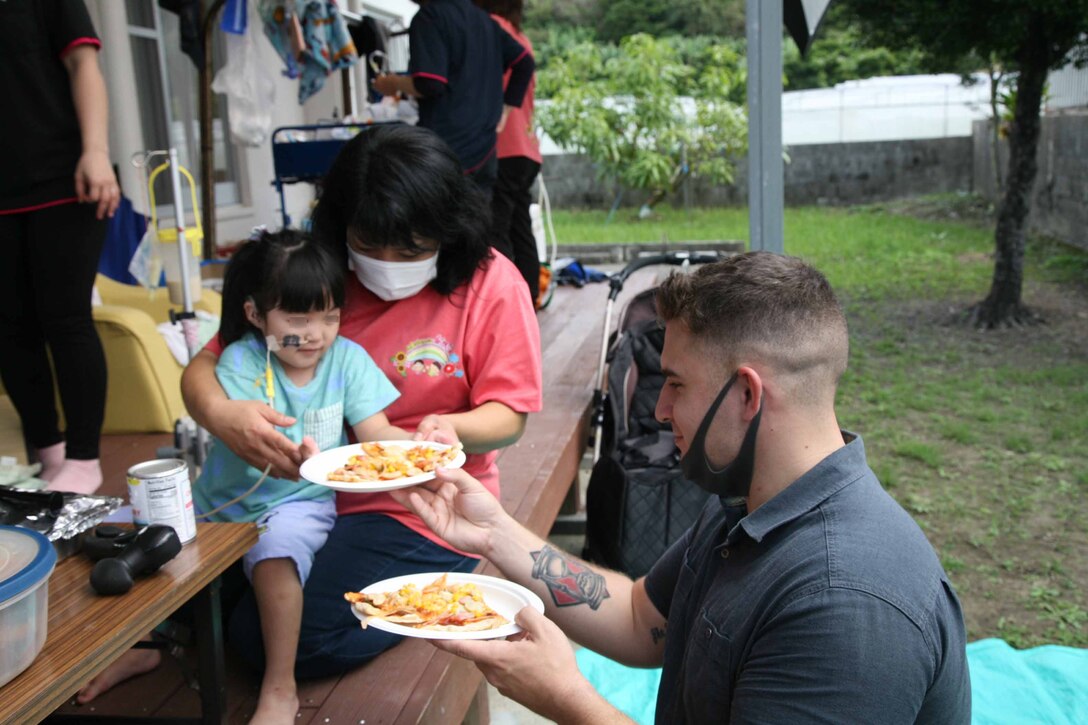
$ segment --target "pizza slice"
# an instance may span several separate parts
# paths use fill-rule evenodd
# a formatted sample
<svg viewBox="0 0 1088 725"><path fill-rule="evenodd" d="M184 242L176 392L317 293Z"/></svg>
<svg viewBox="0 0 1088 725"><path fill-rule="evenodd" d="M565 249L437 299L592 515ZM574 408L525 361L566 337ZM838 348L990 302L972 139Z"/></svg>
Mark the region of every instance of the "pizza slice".
<svg viewBox="0 0 1088 725"><path fill-rule="evenodd" d="M446 449L439 449L432 446L418 445L408 447L371 442L360 444L361 453L350 456L345 465L329 474L326 479L337 482L358 483L393 480L411 477L433 472L437 467L453 462L462 449L461 443Z"/></svg>
<svg viewBox="0 0 1088 725"><path fill-rule="evenodd" d="M489 630L508 624L508 620L487 605L476 583L467 582L450 584L445 574L421 590L414 584L409 584L394 592L365 593L359 592L345 592L345 598L359 612L363 614L362 627L366 628L371 619L379 619L404 626L435 631L463 632Z"/></svg>

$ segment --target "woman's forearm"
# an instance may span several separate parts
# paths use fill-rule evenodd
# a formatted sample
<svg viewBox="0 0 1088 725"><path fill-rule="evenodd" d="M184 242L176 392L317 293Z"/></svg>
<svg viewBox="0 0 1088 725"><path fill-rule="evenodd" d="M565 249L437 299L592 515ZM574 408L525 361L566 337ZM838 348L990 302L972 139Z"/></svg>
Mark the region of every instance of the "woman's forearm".
<svg viewBox="0 0 1088 725"><path fill-rule="evenodd" d="M440 416L454 427L467 453L484 453L510 445L518 440L524 431L527 414L516 412L504 404L494 401L489 401L468 412Z"/></svg>
<svg viewBox="0 0 1088 725"><path fill-rule="evenodd" d="M183 372L181 380L181 390L184 403L189 413L198 424L216 435L214 427L215 421L212 411L217 403L228 400L228 397L219 382L215 374L217 357L208 350L202 350L191 360Z"/></svg>
<svg viewBox="0 0 1088 725"><path fill-rule="evenodd" d="M70 50L64 57L63 62L69 74L72 97L80 129L83 153L96 152L108 156L109 151L108 134L108 96L104 80L98 65L97 51L92 45L81 45Z"/></svg>
<svg viewBox="0 0 1088 725"><path fill-rule="evenodd" d="M272 475L278 478L297 479L299 465L304 454L299 444L291 440L279 429L293 425L296 420L277 411L266 403L253 400L232 400L226 395L215 373L217 356L204 349L189 364L183 374L181 386L183 399L191 416L229 449L259 471L270 465Z"/></svg>

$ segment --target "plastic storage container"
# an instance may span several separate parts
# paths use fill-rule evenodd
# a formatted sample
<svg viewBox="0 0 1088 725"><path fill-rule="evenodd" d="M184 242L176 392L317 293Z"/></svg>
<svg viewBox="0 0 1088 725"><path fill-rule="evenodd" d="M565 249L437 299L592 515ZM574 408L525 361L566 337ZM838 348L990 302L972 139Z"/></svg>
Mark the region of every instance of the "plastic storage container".
<svg viewBox="0 0 1088 725"><path fill-rule="evenodd" d="M29 666L44 646L47 635L48 605L48 581L55 567L57 556L53 546L46 537L32 530L9 526L0 526L0 686L4 685Z"/></svg>

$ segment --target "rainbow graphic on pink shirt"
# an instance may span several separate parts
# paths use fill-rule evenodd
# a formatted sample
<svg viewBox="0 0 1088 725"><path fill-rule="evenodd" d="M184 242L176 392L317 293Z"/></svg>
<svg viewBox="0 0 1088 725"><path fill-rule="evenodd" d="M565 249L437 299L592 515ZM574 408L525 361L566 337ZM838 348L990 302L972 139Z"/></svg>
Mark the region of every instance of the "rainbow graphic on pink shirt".
<svg viewBox="0 0 1088 725"><path fill-rule="evenodd" d="M451 344L441 334L430 338L423 338L413 341L390 359L399 374L403 377L408 377L409 373L430 377L438 377L443 376L460 378L465 375L460 363L460 357L454 352Z"/></svg>

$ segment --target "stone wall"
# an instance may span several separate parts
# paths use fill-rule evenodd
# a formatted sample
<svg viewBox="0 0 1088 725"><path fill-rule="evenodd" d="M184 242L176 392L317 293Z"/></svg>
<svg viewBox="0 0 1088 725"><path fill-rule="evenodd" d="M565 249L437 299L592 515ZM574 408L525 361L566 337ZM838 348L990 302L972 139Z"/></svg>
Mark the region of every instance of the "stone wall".
<svg viewBox="0 0 1088 725"><path fill-rule="evenodd" d="M1031 232L1054 237L1088 250L1088 111L1043 117L1037 157L1038 170L1033 192L1028 225ZM994 176L991 125L988 120L974 123L973 172L973 189L987 198L997 201ZM998 156L1002 178L1007 177L1008 150L1007 143L1003 139L999 144Z"/></svg>
<svg viewBox="0 0 1088 725"><path fill-rule="evenodd" d="M835 144L798 145L787 149L789 161L785 166L785 193L787 205L817 204L842 205L888 200L921 194L972 190L972 137ZM581 155L546 156L543 172L553 207L608 209L615 201L617 190L612 184L599 179L593 164ZM716 186L703 181L693 181L687 191L691 204L695 206L743 205L747 198L747 165L743 159L737 168L734 185ZM626 190L621 201L624 206L640 206L648 196L646 192ZM683 204L685 193L682 189L670 197L670 203Z"/></svg>

